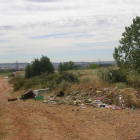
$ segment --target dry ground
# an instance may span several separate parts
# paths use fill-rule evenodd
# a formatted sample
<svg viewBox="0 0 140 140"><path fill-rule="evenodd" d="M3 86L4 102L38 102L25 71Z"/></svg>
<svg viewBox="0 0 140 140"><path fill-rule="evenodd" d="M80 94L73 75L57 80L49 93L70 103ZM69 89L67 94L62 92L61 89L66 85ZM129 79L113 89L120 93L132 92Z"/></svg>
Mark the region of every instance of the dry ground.
<svg viewBox="0 0 140 140"><path fill-rule="evenodd" d="M32 100L28 100L24 101L20 100L13 102L7 102L7 98L11 97L10 93L10 88L6 81L2 79L0 81L0 113L0 139L5 140L140 140L140 110L131 111L131 110L120 111L104 109L100 109L91 107L84 109L77 107L73 106L61 105L50 105L37 101Z"/></svg>

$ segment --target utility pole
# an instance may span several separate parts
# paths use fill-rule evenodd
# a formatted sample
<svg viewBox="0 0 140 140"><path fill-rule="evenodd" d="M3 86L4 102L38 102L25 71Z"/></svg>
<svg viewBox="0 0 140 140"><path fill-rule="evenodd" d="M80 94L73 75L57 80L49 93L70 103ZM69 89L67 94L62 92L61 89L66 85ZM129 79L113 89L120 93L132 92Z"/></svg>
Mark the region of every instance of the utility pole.
<svg viewBox="0 0 140 140"><path fill-rule="evenodd" d="M99 65L101 68L101 63L99 58Z"/></svg>
<svg viewBox="0 0 140 140"><path fill-rule="evenodd" d="M17 60L16 62L16 70L18 70L19 69L18 62Z"/></svg>

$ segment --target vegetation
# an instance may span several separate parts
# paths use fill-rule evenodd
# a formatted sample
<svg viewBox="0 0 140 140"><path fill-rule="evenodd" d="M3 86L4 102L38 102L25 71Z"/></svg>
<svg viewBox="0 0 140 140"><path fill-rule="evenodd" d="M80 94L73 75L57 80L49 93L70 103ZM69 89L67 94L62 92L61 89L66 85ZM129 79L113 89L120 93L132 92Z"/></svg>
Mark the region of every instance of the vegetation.
<svg viewBox="0 0 140 140"><path fill-rule="evenodd" d="M47 57L43 56L39 59L41 60L36 59L35 58L33 62L32 60L32 63L27 65L26 69L25 70L25 78L27 78L27 79L32 77L41 75L41 73L47 72L49 74L50 73L54 73L54 68L51 62L50 63L50 59Z"/></svg>
<svg viewBox="0 0 140 140"><path fill-rule="evenodd" d="M0 70L0 75L5 76L7 76L9 73L9 71L7 70Z"/></svg>
<svg viewBox="0 0 140 140"><path fill-rule="evenodd" d="M126 26L125 31L122 35L123 36L121 40L120 39L120 44L117 49L116 47L113 55L116 61L119 67L126 70L132 70L137 72L140 73L140 17L135 17L137 18L133 19L133 23L129 26L131 27L127 27Z"/></svg>
<svg viewBox="0 0 140 140"><path fill-rule="evenodd" d="M107 68L109 69L105 68L103 68L99 70L99 76L105 81L109 83L125 82L126 82L126 80L127 74L123 71L121 69Z"/></svg>
<svg viewBox="0 0 140 140"><path fill-rule="evenodd" d="M77 76L71 73L68 73L64 72L66 73L61 73L57 79L56 78L56 83L59 84L63 81L66 81L72 83L78 82L78 80Z"/></svg>
<svg viewBox="0 0 140 140"><path fill-rule="evenodd" d="M70 70L74 70L75 68L75 70L79 68L75 65L75 63L71 61L68 62L62 63L60 63L58 67L58 71L61 72Z"/></svg>
<svg viewBox="0 0 140 140"><path fill-rule="evenodd" d="M90 64L87 68L88 69L95 69L99 68L99 65L92 63L94 64Z"/></svg>
<svg viewBox="0 0 140 140"><path fill-rule="evenodd" d="M63 84L64 86L64 82L67 83L72 83L70 84L78 83L78 79L77 76L71 73L59 73L61 74L57 73L52 73L48 74L47 72L45 73L43 73L39 76L35 76L31 78L27 79L24 78L24 76L18 75L15 76L10 79L10 83L13 84L15 92L16 91L20 89L24 89L37 88L44 88L49 87L47 88L55 89L59 87Z"/></svg>

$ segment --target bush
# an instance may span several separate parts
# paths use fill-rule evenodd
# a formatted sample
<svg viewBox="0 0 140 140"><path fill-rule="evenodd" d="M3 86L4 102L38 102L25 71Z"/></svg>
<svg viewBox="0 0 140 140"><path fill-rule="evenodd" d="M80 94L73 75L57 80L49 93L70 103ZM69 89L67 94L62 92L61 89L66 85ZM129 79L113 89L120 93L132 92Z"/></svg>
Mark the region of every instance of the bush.
<svg viewBox="0 0 140 140"><path fill-rule="evenodd" d="M64 89L67 87L73 85L69 82L64 80L59 84L59 88L60 87Z"/></svg>
<svg viewBox="0 0 140 140"><path fill-rule="evenodd" d="M58 69L58 70L60 73L64 71L73 70L77 70L78 68L75 64L74 62L70 61L69 62L61 63L59 64Z"/></svg>
<svg viewBox="0 0 140 140"><path fill-rule="evenodd" d="M110 83L122 82L126 82L127 80L127 75L123 70L119 69L101 69L99 72L99 76L104 80Z"/></svg>
<svg viewBox="0 0 140 140"><path fill-rule="evenodd" d="M34 77L29 79L28 78L25 82L24 87L26 89L28 89L41 84L40 79L38 77Z"/></svg>
<svg viewBox="0 0 140 140"><path fill-rule="evenodd" d="M95 63L91 64L86 68L89 69L95 69L99 68L99 65L97 64L93 64Z"/></svg>
<svg viewBox="0 0 140 140"><path fill-rule="evenodd" d="M10 83L12 83L14 87L15 92L16 91L23 87L23 86L25 82L25 78L19 75L15 77L10 80Z"/></svg>
<svg viewBox="0 0 140 140"><path fill-rule="evenodd" d="M8 76L9 78L14 77L15 77L14 73L10 73Z"/></svg>
<svg viewBox="0 0 140 140"><path fill-rule="evenodd" d="M65 81L69 81L67 82L74 83L79 82L77 76L71 73L68 73L64 72L66 73L61 73L59 77L56 79L56 83L59 84L64 80Z"/></svg>

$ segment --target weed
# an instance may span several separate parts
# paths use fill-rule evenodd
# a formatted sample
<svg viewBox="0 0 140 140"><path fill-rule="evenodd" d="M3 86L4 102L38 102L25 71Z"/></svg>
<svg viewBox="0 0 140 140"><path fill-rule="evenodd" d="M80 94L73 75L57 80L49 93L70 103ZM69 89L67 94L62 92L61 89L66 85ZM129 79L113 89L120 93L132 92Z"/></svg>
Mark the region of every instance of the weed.
<svg viewBox="0 0 140 140"><path fill-rule="evenodd" d="M116 83L116 87L119 89L123 89L127 87L125 83L119 82L121 83Z"/></svg>

